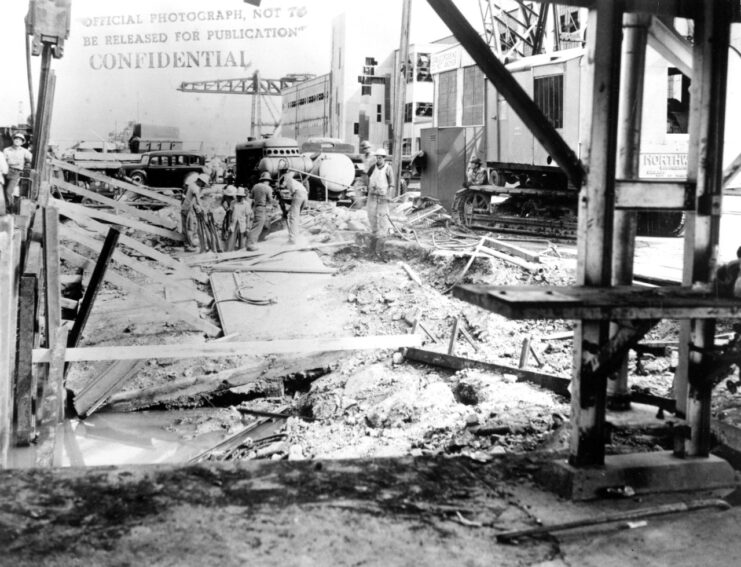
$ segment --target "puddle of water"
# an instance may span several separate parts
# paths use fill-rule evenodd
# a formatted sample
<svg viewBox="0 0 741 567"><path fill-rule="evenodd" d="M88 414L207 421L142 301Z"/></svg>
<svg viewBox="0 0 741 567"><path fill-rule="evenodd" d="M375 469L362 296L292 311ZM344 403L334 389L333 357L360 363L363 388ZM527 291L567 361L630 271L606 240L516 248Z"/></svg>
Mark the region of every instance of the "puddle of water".
<svg viewBox="0 0 741 567"><path fill-rule="evenodd" d="M198 409L194 410L124 413L98 413L84 420L68 420L58 427L53 466L60 467L175 463L183 463L245 428L237 414L221 409ZM27 468L35 466L36 446L24 448L14 448L9 455L9 468Z"/></svg>

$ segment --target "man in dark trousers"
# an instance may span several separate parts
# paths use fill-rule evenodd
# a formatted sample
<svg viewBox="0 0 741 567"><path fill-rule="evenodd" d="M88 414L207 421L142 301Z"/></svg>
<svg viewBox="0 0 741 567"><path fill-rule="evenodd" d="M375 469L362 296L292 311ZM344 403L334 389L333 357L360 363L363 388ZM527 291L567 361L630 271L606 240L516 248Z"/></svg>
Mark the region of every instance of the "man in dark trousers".
<svg viewBox="0 0 741 567"><path fill-rule="evenodd" d="M269 232L269 227L266 226L268 211L268 207L272 207L273 203L272 194L273 190L270 184L272 178L269 172L263 172L260 177L258 183L253 186L252 191L254 218L252 228L248 233L247 240L247 250L257 250L256 243L263 241Z"/></svg>

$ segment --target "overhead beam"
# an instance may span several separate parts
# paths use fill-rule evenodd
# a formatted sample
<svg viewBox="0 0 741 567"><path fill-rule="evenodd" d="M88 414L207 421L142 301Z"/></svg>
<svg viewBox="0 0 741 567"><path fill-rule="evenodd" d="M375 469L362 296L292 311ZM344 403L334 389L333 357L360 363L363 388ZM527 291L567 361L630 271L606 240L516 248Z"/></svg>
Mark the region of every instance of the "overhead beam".
<svg viewBox="0 0 741 567"><path fill-rule="evenodd" d="M444 22L498 91L507 101L517 115L566 174L571 182L577 187L581 187L584 176L584 170L577 156L530 97L514 78L501 61L492 53L491 49L461 13L451 0L427 0L430 5Z"/></svg>
<svg viewBox="0 0 741 567"><path fill-rule="evenodd" d="M648 44L667 60L670 63L688 77L692 78L692 62L693 58L692 45L673 28L670 27L658 18L652 17L648 30Z"/></svg>

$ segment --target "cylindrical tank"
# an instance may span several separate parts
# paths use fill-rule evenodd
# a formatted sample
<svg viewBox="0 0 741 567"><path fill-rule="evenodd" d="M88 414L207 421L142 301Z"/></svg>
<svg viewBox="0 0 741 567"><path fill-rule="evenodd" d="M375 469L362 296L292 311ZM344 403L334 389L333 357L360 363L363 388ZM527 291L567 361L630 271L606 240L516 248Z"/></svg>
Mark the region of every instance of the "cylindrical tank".
<svg viewBox="0 0 741 567"><path fill-rule="evenodd" d="M273 156L263 157L258 164L258 169L262 172L269 172L273 178L277 178L279 174L287 169L295 170L306 173L311 171L312 167L312 162L310 158L302 155L294 155L290 156Z"/></svg>
<svg viewBox="0 0 741 567"><path fill-rule="evenodd" d="M310 173L321 178L321 183L325 186L327 190L333 193L340 193L346 191L353 181L355 176L355 168L350 158L346 154L332 153L322 153L314 159L313 166Z"/></svg>

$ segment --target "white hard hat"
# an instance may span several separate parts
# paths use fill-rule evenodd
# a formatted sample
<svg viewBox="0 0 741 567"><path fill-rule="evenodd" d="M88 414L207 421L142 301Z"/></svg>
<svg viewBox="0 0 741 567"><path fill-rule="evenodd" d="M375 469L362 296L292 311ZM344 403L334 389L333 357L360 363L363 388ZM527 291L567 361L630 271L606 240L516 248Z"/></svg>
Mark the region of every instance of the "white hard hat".
<svg viewBox="0 0 741 567"><path fill-rule="evenodd" d="M233 185L229 185L223 190L223 195L227 197L235 197L237 194L237 190Z"/></svg>
<svg viewBox="0 0 741 567"><path fill-rule="evenodd" d="M239 197L245 197L246 195L245 189L243 186L239 186L236 190L236 196Z"/></svg>
<svg viewBox="0 0 741 567"><path fill-rule="evenodd" d="M378 156L388 156L388 155L387 151L383 148L380 148L376 150L375 155Z"/></svg>
<svg viewBox="0 0 741 567"><path fill-rule="evenodd" d="M207 174L203 173L200 173L196 178L196 180L200 180L202 182L207 186L210 182L210 178Z"/></svg>

